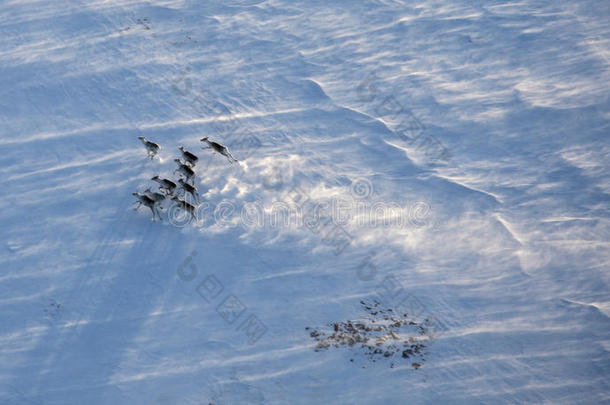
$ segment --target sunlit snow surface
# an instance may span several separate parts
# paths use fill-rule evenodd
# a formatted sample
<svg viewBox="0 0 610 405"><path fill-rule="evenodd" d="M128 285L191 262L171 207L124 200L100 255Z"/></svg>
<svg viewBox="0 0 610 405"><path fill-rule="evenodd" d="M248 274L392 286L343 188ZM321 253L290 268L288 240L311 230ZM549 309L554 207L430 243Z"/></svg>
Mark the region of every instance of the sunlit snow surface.
<svg viewBox="0 0 610 405"><path fill-rule="evenodd" d="M2 194L0 201L0 395L1 404L522 404L610 404L610 213L610 121L609 110L610 4L606 1L282 1L5 1L0 4L0 163ZM318 351L307 327L318 328L363 317L360 301L376 300L390 276L421 304L423 315L442 323L427 348L424 363L417 369L400 357L371 362L356 346ZM180 226L150 220L150 211L131 209L132 193L156 185L148 179L157 174L173 178L179 144L199 154L196 184L208 209L197 223ZM350 243L340 250L333 235L299 224L300 212L289 213L295 224L271 223L277 206L291 204L296 190L312 204L337 201L347 204L341 225ZM223 156L199 149L203 135L228 145L241 163L230 165ZM162 145L160 156L150 161L137 137L144 136ZM265 334L249 341L244 323L253 316L265 326ZM257 208L264 225L250 221L248 206ZM231 317L222 311L224 300L235 303Z"/></svg>

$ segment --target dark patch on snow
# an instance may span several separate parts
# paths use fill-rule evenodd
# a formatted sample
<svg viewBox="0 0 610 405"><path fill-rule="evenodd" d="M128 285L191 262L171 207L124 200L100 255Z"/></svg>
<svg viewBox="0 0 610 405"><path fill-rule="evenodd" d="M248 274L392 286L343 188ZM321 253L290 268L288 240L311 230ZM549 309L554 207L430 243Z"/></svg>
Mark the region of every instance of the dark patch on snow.
<svg viewBox="0 0 610 405"><path fill-rule="evenodd" d="M425 361L425 350L432 337L429 331L429 319L427 318L420 322L410 318L407 313L398 313L391 308L384 308L379 301L375 300L371 302L360 301L361 306L369 314L361 319L330 323L325 327L305 327L309 334L317 343L314 351L319 352L330 348L349 347L363 354L370 363L381 359L398 357L410 362L414 369L420 368ZM394 362L391 362L390 367L394 368ZM349 362L354 362L352 357Z"/></svg>

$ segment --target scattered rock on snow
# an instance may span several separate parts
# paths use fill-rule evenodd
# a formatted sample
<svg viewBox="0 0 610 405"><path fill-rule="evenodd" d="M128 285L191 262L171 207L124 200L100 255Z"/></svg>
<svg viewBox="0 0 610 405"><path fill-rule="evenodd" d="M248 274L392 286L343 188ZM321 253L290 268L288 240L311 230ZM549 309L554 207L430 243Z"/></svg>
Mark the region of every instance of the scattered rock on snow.
<svg viewBox="0 0 610 405"><path fill-rule="evenodd" d="M420 322L410 319L408 313L398 314L392 308L384 308L379 301L374 300L370 303L362 301L360 303L368 315L361 319L330 323L325 327L318 328L310 327L305 328L309 333L310 337L316 340L317 344L314 350L318 352L333 347L337 348L347 346L362 352L367 360L374 362L380 359L393 357L397 355L404 359L418 360L410 365L415 369L419 369L425 360L424 356L427 343L432 338L428 332L428 318ZM354 362L352 357L349 362Z"/></svg>

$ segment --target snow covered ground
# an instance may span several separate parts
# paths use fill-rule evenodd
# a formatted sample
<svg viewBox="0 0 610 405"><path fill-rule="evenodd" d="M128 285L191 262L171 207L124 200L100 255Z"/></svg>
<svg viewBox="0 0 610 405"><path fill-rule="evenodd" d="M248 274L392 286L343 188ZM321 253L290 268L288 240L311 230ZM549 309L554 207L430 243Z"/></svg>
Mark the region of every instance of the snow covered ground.
<svg viewBox="0 0 610 405"><path fill-rule="evenodd" d="M3 196L0 203L0 404L595 404L610 403L610 140L610 7L608 2L423 0L303 1L274 0L152 1L4 0L0 5L0 167ZM407 360L399 354L371 360L358 344L317 350L311 332L355 319L371 321L360 302L376 301L425 325L425 352ZM199 155L196 184L202 194L196 222L186 223L176 210L166 208L163 221L152 222L146 209L132 210L133 193L154 185L152 175L172 176L180 144ZM203 135L228 145L240 164L230 165L223 156L199 149ZM150 161L137 137L144 136L161 144L160 157ZM322 218L306 217L316 206Z"/></svg>

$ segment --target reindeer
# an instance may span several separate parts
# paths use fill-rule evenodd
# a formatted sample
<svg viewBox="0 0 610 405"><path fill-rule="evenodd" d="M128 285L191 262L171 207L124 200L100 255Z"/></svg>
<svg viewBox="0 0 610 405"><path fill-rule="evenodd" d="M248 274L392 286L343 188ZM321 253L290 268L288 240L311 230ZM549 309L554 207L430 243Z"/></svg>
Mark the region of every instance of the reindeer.
<svg viewBox="0 0 610 405"><path fill-rule="evenodd" d="M199 203L199 195L197 189L194 185L189 184L182 179L179 179L178 182L182 188L184 197L186 193L189 193L197 204Z"/></svg>
<svg viewBox="0 0 610 405"><path fill-rule="evenodd" d="M174 189L177 187L176 183L170 180L162 178L159 178L159 176L155 176L150 179L160 184L159 188L160 192L164 190L166 195L170 195L173 194Z"/></svg>
<svg viewBox="0 0 610 405"><path fill-rule="evenodd" d="M156 202L145 194L141 194L137 192L131 193L139 199L133 203L139 204L135 208L136 211L141 205L144 205L151 209L153 216L152 220L154 221L157 215L161 220L161 216L157 210Z"/></svg>
<svg viewBox="0 0 610 405"><path fill-rule="evenodd" d="M179 207L190 214L192 219L196 220L197 222L196 214L195 216L196 207L189 203L183 200L180 200L177 196L173 196L175 197L172 197L172 200L177 202Z"/></svg>
<svg viewBox="0 0 610 405"><path fill-rule="evenodd" d="M193 178L195 174L191 167L183 163L182 162L181 160L177 158L173 160L178 164L178 168L174 171L174 175L177 172L185 176L187 183L190 179L194 182Z"/></svg>
<svg viewBox="0 0 610 405"><path fill-rule="evenodd" d="M185 150L183 146L179 146L180 151L182 152L182 156L185 161L185 163L188 163L191 167L195 166L198 160L198 157L192 153L186 150Z"/></svg>
<svg viewBox="0 0 610 405"><path fill-rule="evenodd" d="M156 192L152 192L150 188L149 188L144 191L145 195L150 198L162 209L163 209L162 205L161 204L165 199L166 195Z"/></svg>
<svg viewBox="0 0 610 405"><path fill-rule="evenodd" d="M223 145L213 141L209 141L208 137L203 137L200 141L204 142L209 146L205 147L202 147L202 149L212 149L216 152L217 152L226 157L231 164L239 161L232 156L227 147Z"/></svg>
<svg viewBox="0 0 610 405"><path fill-rule="evenodd" d="M148 154L148 157L152 160L158 153L160 149L160 147L158 144L148 140L145 137L141 136L137 138L143 143L143 144L147 150Z"/></svg>

